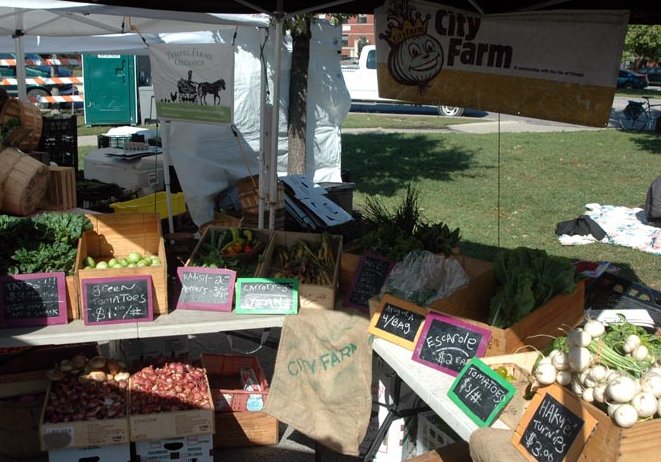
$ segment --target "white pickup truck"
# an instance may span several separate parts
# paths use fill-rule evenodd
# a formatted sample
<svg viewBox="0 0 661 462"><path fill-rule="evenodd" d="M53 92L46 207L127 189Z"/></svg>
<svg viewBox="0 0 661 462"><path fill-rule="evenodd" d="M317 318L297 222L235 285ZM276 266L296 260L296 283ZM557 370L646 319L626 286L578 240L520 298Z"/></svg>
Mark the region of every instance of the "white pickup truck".
<svg viewBox="0 0 661 462"><path fill-rule="evenodd" d="M344 80L351 97L352 102L373 102L396 103L406 103L399 101L380 97L378 93L377 68L377 62L376 49L375 45L365 45L361 51L358 64L346 64L341 66ZM440 115L457 117L463 114L464 108L439 104L438 109Z"/></svg>

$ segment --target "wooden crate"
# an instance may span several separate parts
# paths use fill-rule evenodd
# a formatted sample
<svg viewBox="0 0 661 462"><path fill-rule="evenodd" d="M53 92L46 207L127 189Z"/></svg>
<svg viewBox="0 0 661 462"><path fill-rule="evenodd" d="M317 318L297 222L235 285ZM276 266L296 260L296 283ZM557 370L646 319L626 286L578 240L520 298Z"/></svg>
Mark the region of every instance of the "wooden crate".
<svg viewBox="0 0 661 462"><path fill-rule="evenodd" d="M17 400L0 400L0 455L23 459L35 457L42 455L39 443L39 424L40 414L44 404L45 390L29 399Z"/></svg>
<svg viewBox="0 0 661 462"><path fill-rule="evenodd" d="M168 314L167 261L164 243L162 235L160 217L157 213L123 213L121 214L101 214L87 215L93 226L92 230L84 233L79 243L76 264L76 271L79 299L83 298L81 282L87 279L95 278L150 275L152 280L153 309L154 315ZM87 256L98 258L124 257L134 251L144 254L151 254L159 257L162 265L131 268L84 269L84 262Z"/></svg>
<svg viewBox="0 0 661 462"><path fill-rule="evenodd" d="M69 321L81 318L80 303L79 299L78 280L75 274L70 276L66 276L65 280L67 300L67 318Z"/></svg>
<svg viewBox="0 0 661 462"><path fill-rule="evenodd" d="M661 418L638 422L629 428L618 427L606 413L589 403L581 400L581 405L599 422L594 433L588 441L578 460L584 462L637 462L658 460L661 448L658 437L661 430Z"/></svg>
<svg viewBox="0 0 661 462"><path fill-rule="evenodd" d="M299 307L304 308L327 309L332 310L335 306L335 301L339 283L339 278L340 256L342 252L342 236L336 235L331 236L333 250L336 262L332 277L333 283L329 285L299 284L298 290L299 294ZM259 267L258 272L260 277L271 277L271 263L275 246L284 245L290 248L299 240L303 240L307 242L320 242L321 238L321 234L278 231L274 231L270 244L265 254L264 263Z"/></svg>
<svg viewBox="0 0 661 462"><path fill-rule="evenodd" d="M77 206L76 189L76 173L73 167L65 167L49 166L48 168L50 173L47 192L39 207L46 210L55 210L60 211L72 209Z"/></svg>
<svg viewBox="0 0 661 462"><path fill-rule="evenodd" d="M227 448L253 446L273 445L278 444L279 438L279 425L277 419L264 412L241 412L223 413L217 412L215 415L216 432L213 438L214 448Z"/></svg>

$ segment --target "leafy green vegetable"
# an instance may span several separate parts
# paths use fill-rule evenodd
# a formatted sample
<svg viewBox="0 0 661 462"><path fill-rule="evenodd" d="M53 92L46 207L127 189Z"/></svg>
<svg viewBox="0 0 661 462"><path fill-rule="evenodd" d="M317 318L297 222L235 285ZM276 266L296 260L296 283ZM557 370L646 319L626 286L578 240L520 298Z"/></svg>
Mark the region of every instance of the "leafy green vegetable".
<svg viewBox="0 0 661 462"><path fill-rule="evenodd" d="M501 285L498 292L492 297L490 305L490 313L491 325L502 328L508 327L521 319L556 295L562 293L570 293L576 289L577 274L575 268L568 259L550 256L543 250L520 247L511 250L507 250L499 254L494 261L494 271L496 278Z"/></svg>

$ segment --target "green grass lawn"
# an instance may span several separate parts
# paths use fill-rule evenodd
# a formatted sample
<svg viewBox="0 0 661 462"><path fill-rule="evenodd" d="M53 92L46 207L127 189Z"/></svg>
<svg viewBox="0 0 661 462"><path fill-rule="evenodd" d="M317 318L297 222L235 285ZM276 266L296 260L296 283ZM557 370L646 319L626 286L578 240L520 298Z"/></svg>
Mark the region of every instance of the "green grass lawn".
<svg viewBox="0 0 661 462"><path fill-rule="evenodd" d="M421 205L425 216L431 221L441 220L453 228L460 227L463 236L462 253L490 260L500 249L522 246L543 249L554 255L594 261L608 261L621 268L624 275L661 290L661 257L632 249L597 243L584 246L560 246L554 229L558 222L572 219L584 214L586 203L592 203L638 207L643 204L648 186L661 171L661 137L653 134L633 134L612 130L544 133L505 133L484 135L454 134L345 134L342 138L342 167L345 172L344 181L355 182L354 207L359 209L367 196L380 195L387 204L399 204L409 182L421 189Z"/></svg>

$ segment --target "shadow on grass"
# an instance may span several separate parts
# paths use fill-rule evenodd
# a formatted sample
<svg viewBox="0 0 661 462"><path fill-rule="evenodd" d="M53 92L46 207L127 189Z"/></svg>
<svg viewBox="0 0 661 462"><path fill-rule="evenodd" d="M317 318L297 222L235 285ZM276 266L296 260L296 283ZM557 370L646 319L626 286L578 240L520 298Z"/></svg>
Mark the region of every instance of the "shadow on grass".
<svg viewBox="0 0 661 462"><path fill-rule="evenodd" d="M631 139L636 145L652 154L656 154L657 155L661 154L661 132L646 132L638 134L635 138Z"/></svg>
<svg viewBox="0 0 661 462"><path fill-rule="evenodd" d="M368 194L379 194L391 197L407 183L427 179L439 181L450 181L452 173L468 170L474 167L474 152L454 146L448 147L443 137L434 137L427 135L417 135L394 133L379 134L371 133L355 135L343 135L342 166L348 177L344 180L355 182L361 185L361 192Z"/></svg>

